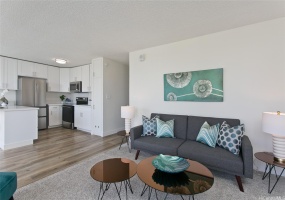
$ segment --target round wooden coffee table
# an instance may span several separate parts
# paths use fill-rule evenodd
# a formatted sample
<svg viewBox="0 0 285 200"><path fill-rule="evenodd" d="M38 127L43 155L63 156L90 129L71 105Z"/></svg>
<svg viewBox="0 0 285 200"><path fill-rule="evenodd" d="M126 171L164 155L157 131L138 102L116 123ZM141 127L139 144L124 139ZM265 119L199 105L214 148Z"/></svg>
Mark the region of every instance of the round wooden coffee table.
<svg viewBox="0 0 285 200"><path fill-rule="evenodd" d="M134 176L136 173L137 168L137 164L133 161L125 158L111 158L113 159L109 159L101 161L97 163L91 168L90 173L91 177L95 180L99 182L100 182L100 189L98 197L102 199L105 193L109 188L111 184L114 184L118 195L120 200L121 199L120 194L122 183L124 183L124 185L126 193L126 199L127 197L127 193L128 187L132 193L133 193L130 181L130 178ZM116 183L120 183L120 186L118 190ZM102 191L102 195L101 197L101 193Z"/></svg>
<svg viewBox="0 0 285 200"><path fill-rule="evenodd" d="M152 164L153 159L157 156L154 156L143 160L138 164L137 169L137 174L141 181L145 183L145 185L142 191L141 196L148 190L148 199L151 199L151 196L153 188L157 199L158 200L156 190L167 193L165 197L166 198L168 194L179 195L183 198L182 195L189 195L189 199L192 195L193 200L195 194L203 193L211 188L214 182L214 177L211 171L206 167L200 163L195 161L189 160L187 159L190 165L188 169L183 172L171 174L172 173L166 173L156 169Z"/></svg>

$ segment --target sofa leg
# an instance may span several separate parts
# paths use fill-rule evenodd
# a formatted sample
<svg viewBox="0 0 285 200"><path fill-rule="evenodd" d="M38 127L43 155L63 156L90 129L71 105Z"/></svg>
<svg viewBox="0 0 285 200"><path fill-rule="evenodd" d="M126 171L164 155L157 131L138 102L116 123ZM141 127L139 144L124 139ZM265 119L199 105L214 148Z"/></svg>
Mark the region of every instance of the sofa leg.
<svg viewBox="0 0 285 200"><path fill-rule="evenodd" d="M243 185L242 184L241 177L236 175L237 176L235 176L238 183L239 188L241 192L244 192Z"/></svg>
<svg viewBox="0 0 285 200"><path fill-rule="evenodd" d="M137 150L135 157L135 160L137 160L140 152L140 150Z"/></svg>
<svg viewBox="0 0 285 200"><path fill-rule="evenodd" d="M14 200L13 196L8 200Z"/></svg>

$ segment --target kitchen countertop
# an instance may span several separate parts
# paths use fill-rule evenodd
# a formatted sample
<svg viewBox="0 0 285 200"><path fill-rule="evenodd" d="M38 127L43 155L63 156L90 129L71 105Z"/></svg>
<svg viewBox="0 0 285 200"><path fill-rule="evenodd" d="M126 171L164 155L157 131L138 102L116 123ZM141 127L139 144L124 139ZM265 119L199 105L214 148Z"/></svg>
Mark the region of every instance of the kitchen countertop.
<svg viewBox="0 0 285 200"><path fill-rule="evenodd" d="M46 105L53 106L59 106L64 104L61 103L49 103Z"/></svg>
<svg viewBox="0 0 285 200"><path fill-rule="evenodd" d="M0 109L0 113L1 111L3 112L12 111L16 111L31 110L38 110L39 108L34 107L20 106L8 106L6 107L1 107Z"/></svg>
<svg viewBox="0 0 285 200"><path fill-rule="evenodd" d="M85 104L81 105L73 105L76 106L86 106L84 107L88 106L92 106L90 105Z"/></svg>

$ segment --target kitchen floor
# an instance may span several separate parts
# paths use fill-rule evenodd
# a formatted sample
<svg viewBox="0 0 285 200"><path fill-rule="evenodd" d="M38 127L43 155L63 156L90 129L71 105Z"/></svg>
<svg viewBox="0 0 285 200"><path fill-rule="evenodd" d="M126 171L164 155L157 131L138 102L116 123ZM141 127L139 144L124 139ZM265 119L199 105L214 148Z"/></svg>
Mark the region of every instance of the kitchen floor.
<svg viewBox="0 0 285 200"><path fill-rule="evenodd" d="M0 171L13 171L17 172L18 178L18 188L22 187L59 171L60 171L85 159L108 149L115 147L119 147L122 138L116 134L108 136L103 138L98 136L92 135L83 131L67 129L60 127L59 128L55 128L39 131L39 138L35 140L33 145L18 148L4 151L0 149Z"/></svg>

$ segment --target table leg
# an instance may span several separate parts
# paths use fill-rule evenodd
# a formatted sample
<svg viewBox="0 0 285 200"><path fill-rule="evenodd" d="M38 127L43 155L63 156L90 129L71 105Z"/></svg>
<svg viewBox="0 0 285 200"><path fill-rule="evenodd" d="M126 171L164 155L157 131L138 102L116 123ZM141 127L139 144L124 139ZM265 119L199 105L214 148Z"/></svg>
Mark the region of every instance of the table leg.
<svg viewBox="0 0 285 200"><path fill-rule="evenodd" d="M126 138L127 145L130 153L131 153L131 149L129 143L129 136L125 136Z"/></svg>
<svg viewBox="0 0 285 200"><path fill-rule="evenodd" d="M152 188L150 187L147 188L149 189L148 200L152 199L151 198Z"/></svg>
<svg viewBox="0 0 285 200"><path fill-rule="evenodd" d="M120 200L121 200L120 194L118 189L116 183L114 183L116 190Z"/></svg>
<svg viewBox="0 0 285 200"><path fill-rule="evenodd" d="M103 189L103 184L104 183L100 182L100 188L98 198L98 200L100 199L101 190Z"/></svg>
<svg viewBox="0 0 285 200"><path fill-rule="evenodd" d="M143 196L143 195L148 188L149 187L145 184L143 189L141 193L141 196Z"/></svg>
<svg viewBox="0 0 285 200"><path fill-rule="evenodd" d="M122 137L122 139L121 143L119 147L119 151L121 147L121 145L122 145L125 138L126 137Z"/></svg>
<svg viewBox="0 0 285 200"><path fill-rule="evenodd" d="M269 177L268 192L270 195L278 182L283 173L285 169L284 167L277 179L275 183L271 189L270 190L270 186L271 180L270 181L271 176L271 172L274 167L274 169L276 174L276 178L277 176L276 170L274 165L273 164L270 168L269 174L270 172Z"/></svg>
<svg viewBox="0 0 285 200"><path fill-rule="evenodd" d="M131 184L129 179L127 179L126 182L128 184L129 188L133 195L133 192Z"/></svg>
<svg viewBox="0 0 285 200"><path fill-rule="evenodd" d="M110 187L110 183L107 183L105 187L105 188L104 190L104 185L102 181L100 184L100 189L98 197L98 200L101 199L102 200L105 193L109 188ZM102 189L102 195L100 199L100 197L101 191Z"/></svg>

